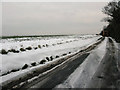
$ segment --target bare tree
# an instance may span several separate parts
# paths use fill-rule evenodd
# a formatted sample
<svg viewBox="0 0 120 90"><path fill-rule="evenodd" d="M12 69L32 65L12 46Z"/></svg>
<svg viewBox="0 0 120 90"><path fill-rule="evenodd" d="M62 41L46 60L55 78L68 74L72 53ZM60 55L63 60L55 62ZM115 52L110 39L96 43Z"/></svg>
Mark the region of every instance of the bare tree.
<svg viewBox="0 0 120 90"><path fill-rule="evenodd" d="M108 17L104 18L104 21L109 23L107 27L103 28L103 29L102 33L104 30L109 32L109 36L113 37L113 39L114 37L116 41L120 42L120 1L119 0L115 0L113 1L108 3L108 5L103 8L102 11L103 13L108 15Z"/></svg>

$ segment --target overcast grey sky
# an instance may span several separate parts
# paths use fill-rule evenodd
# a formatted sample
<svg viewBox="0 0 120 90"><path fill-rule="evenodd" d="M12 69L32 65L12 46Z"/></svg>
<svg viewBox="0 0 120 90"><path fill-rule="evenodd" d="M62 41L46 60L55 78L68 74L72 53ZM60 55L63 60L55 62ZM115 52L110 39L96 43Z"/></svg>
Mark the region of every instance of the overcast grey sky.
<svg viewBox="0 0 120 90"><path fill-rule="evenodd" d="M102 8L108 3L106 2L45 2L47 3L39 2L15 2L5 2L2 5L2 35L32 35L51 34L95 34L100 32L105 23L101 22L100 20L106 16L102 13Z"/></svg>

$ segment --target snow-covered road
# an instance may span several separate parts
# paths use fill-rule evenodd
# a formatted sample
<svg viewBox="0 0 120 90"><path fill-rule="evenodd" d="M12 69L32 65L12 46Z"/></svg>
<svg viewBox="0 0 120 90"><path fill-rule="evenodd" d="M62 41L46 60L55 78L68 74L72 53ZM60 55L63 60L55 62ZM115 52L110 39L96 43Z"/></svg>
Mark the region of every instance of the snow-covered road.
<svg viewBox="0 0 120 90"><path fill-rule="evenodd" d="M120 46L116 46L115 44L118 44L111 38L106 38L97 49L93 50L90 54L85 60L67 79L62 83L57 85L55 88L115 88L119 90L120 88L120 70L119 72L120 67L119 66L120 64L118 63L120 59L119 60L118 55L119 51L115 49Z"/></svg>
<svg viewBox="0 0 120 90"><path fill-rule="evenodd" d="M0 77L0 79L4 79L0 82L5 87L10 88L7 86L12 86L16 87L31 88L82 88L90 88L111 87L108 80L106 79L105 82L103 78L101 82L101 78L106 77L104 78L110 78L112 74L120 76L119 75L119 71L110 71L114 68L118 70L120 65L119 64L118 56L119 50L118 51L119 46L113 39L109 38L106 38L101 44L100 41L101 41L100 36L86 36L83 38L77 36L77 39L76 37L68 38L64 41L64 40L56 42L57 43L62 43L60 44L53 45L54 43L49 44L49 46L34 50L28 50L24 52L14 53L11 52L6 55L2 55L0 56L5 57L1 60L5 60L3 66L5 64L4 69L0 69L5 72L18 68L19 70L18 71L9 73ZM47 57L50 59L51 55L53 58L53 60L46 60L48 61L44 63L46 64L39 64L39 62ZM43 73L39 73L43 68L47 69L49 67L53 67L48 69L49 70ZM29 66L24 70L20 69L25 63ZM33 62L37 62L35 66L31 66L32 61ZM119 82L119 80L115 81L115 80L108 79L112 81L109 82ZM6 64L7 60L10 64L14 66L10 66L9 64ZM111 66L110 65L115 66L108 69L107 68ZM106 63L109 62L110 60L110 63ZM112 76L115 78L117 77ZM38 45L38 44L39 43L35 44ZM3 67L4 66L0 67L3 68ZM58 56L57 58L55 57ZM13 65L16 64L15 66ZM22 65L17 65L20 64ZM105 74L104 76L102 75ZM116 85L115 83L114 86Z"/></svg>

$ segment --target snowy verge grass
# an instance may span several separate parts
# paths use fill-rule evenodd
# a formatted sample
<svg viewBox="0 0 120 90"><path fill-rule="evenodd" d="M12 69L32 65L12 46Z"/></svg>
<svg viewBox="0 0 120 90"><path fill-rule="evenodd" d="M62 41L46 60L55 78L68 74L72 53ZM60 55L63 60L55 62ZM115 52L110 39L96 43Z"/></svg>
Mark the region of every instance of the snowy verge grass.
<svg viewBox="0 0 120 90"><path fill-rule="evenodd" d="M117 61L117 67L120 73L120 43L118 43L113 39L111 38L113 41L115 48L115 57Z"/></svg>

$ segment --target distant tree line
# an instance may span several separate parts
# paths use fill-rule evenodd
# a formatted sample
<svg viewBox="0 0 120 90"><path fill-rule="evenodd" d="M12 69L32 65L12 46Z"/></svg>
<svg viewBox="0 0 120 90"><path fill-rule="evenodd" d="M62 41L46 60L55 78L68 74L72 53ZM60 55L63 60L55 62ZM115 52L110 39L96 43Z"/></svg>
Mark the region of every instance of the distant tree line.
<svg viewBox="0 0 120 90"><path fill-rule="evenodd" d="M25 38L30 37L52 37L65 36L69 36L67 35L27 35L29 36L25 35L27 36L4 36L0 37L0 39L4 39L17 38L24 38L27 37Z"/></svg>
<svg viewBox="0 0 120 90"><path fill-rule="evenodd" d="M108 24L108 25L104 27L100 34L104 36L109 36L113 38L118 42L120 42L120 1L118 0L114 0L116 1L109 2L107 6L104 7L102 11L103 13L108 15L108 17L104 18L104 21L109 23Z"/></svg>

